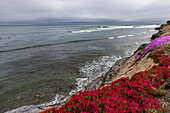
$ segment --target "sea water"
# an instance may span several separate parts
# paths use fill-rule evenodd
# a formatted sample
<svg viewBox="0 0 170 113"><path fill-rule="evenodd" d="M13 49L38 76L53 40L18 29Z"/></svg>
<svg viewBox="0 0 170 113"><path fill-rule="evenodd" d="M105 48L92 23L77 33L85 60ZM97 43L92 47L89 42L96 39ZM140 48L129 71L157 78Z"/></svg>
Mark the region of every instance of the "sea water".
<svg viewBox="0 0 170 113"><path fill-rule="evenodd" d="M96 78L100 76L106 72L117 60L131 55L136 49L139 45L145 43L149 43L151 35L156 32L154 29L158 25L125 25L127 26L119 25L62 25L55 26L0 26L0 104L0 112L8 111L21 106L25 105L40 104L54 102L55 96L61 95L66 96L70 96L79 91L86 85Z"/></svg>

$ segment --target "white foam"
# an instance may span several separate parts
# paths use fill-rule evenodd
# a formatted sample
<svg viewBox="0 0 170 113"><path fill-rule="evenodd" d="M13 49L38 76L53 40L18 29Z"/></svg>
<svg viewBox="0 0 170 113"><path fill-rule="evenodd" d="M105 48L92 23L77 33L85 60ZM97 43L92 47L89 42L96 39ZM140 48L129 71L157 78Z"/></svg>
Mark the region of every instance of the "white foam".
<svg viewBox="0 0 170 113"><path fill-rule="evenodd" d="M76 81L77 89L76 90L77 92L82 90L88 83L88 78L78 78L76 79L77 83Z"/></svg>
<svg viewBox="0 0 170 113"><path fill-rule="evenodd" d="M114 39L114 37L110 37L107 39Z"/></svg>
<svg viewBox="0 0 170 113"><path fill-rule="evenodd" d="M43 104L40 105L48 106L61 103L65 102L69 99L67 98L71 98L69 97L71 96L82 90L89 82L88 83L88 78L78 78L77 77L75 85L76 83L77 87L77 88L73 90L69 93L69 96L65 96L57 94L55 95L57 96L55 96L53 101L47 103L47 102Z"/></svg>
<svg viewBox="0 0 170 113"><path fill-rule="evenodd" d="M131 37L135 35L130 34L132 35L127 35L127 37Z"/></svg>
<svg viewBox="0 0 170 113"><path fill-rule="evenodd" d="M159 25L142 25L138 26L134 26L134 28L155 28L161 26Z"/></svg>
<svg viewBox="0 0 170 113"><path fill-rule="evenodd" d="M97 31L95 30L82 30L78 31L71 31L71 33L87 33Z"/></svg>
<svg viewBox="0 0 170 113"><path fill-rule="evenodd" d="M116 38L118 38L131 37L135 35L131 34L129 35L125 35L119 36Z"/></svg>
<svg viewBox="0 0 170 113"><path fill-rule="evenodd" d="M123 36L119 36L116 38L123 38L128 36L124 35Z"/></svg>
<svg viewBox="0 0 170 113"><path fill-rule="evenodd" d="M101 76L107 72L114 63L115 62L120 59L122 58L120 56L116 56L114 55L112 56L104 56L102 57L98 60L94 60L94 61L90 63L88 61L81 69L80 67L80 71L84 76L85 77L87 78L87 84L88 84L93 80L96 78Z"/></svg>
<svg viewBox="0 0 170 113"><path fill-rule="evenodd" d="M85 29L83 30L71 31L71 33L87 33L99 31L109 30L120 29L124 29L137 28L155 28L161 26L159 25L142 25L138 26L101 26L97 28Z"/></svg>
<svg viewBox="0 0 170 113"><path fill-rule="evenodd" d="M133 28L133 26L100 26L99 28L95 28L83 30L73 31L70 32L73 33L86 33L99 31L110 30L118 29L122 29Z"/></svg>
<svg viewBox="0 0 170 113"><path fill-rule="evenodd" d="M152 29L148 31L152 32L157 30Z"/></svg>
<svg viewBox="0 0 170 113"><path fill-rule="evenodd" d="M146 34L148 32L142 32L142 34Z"/></svg>
<svg viewBox="0 0 170 113"><path fill-rule="evenodd" d="M52 101L48 103L41 104L41 105L46 106L48 106L56 104L66 102L64 101L68 100L69 96L66 97L62 95L56 94L56 95L53 101Z"/></svg>

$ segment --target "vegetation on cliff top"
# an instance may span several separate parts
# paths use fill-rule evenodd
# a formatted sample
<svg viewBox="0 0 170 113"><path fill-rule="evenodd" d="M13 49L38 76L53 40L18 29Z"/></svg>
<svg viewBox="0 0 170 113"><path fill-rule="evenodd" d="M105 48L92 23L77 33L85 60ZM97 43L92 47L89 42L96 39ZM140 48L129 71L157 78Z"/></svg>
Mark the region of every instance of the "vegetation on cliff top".
<svg viewBox="0 0 170 113"><path fill-rule="evenodd" d="M160 37L151 42L142 53L137 55L136 58L142 59L148 52L153 50L159 47L164 47L162 46L169 45L170 43L170 36L162 36L164 37Z"/></svg>

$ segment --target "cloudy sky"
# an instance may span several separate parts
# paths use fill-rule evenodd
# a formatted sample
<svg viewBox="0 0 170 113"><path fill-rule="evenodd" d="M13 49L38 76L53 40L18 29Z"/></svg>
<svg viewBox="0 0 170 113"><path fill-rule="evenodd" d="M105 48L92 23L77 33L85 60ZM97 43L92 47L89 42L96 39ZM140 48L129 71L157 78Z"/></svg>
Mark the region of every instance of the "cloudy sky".
<svg viewBox="0 0 170 113"><path fill-rule="evenodd" d="M170 19L170 0L0 0L0 22L5 22L26 21L48 20L52 19L60 21L69 21L75 20L79 21L88 20L111 20L132 21L145 21L149 20L160 21L165 21L169 19Z"/></svg>

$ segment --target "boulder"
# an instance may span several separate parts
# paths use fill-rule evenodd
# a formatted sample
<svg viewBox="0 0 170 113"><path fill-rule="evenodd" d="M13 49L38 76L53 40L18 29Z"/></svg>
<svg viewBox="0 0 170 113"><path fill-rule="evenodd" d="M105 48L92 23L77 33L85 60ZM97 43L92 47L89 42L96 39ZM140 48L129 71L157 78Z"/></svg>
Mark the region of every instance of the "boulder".
<svg viewBox="0 0 170 113"><path fill-rule="evenodd" d="M4 112L7 113L38 113L44 111L43 109L40 109L41 105L30 105L28 106L23 106L19 108L15 109L14 109L10 111Z"/></svg>
<svg viewBox="0 0 170 113"><path fill-rule="evenodd" d="M163 29L166 25L167 24L163 24L159 27L155 28L155 30L159 30Z"/></svg>
<svg viewBox="0 0 170 113"><path fill-rule="evenodd" d="M170 24L170 20L166 22L169 26Z"/></svg>
<svg viewBox="0 0 170 113"><path fill-rule="evenodd" d="M141 50L142 49L144 49L147 45L148 47L148 43L143 43L145 44L140 45L136 51L133 53L135 53Z"/></svg>
<svg viewBox="0 0 170 113"><path fill-rule="evenodd" d="M153 40L157 38L163 34L164 32L163 33L160 29L159 32L152 35L151 39Z"/></svg>

